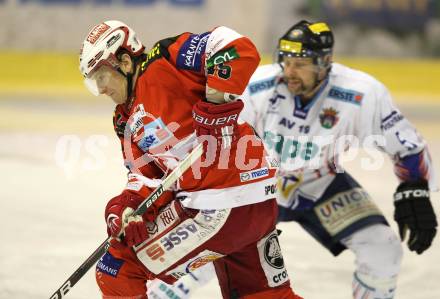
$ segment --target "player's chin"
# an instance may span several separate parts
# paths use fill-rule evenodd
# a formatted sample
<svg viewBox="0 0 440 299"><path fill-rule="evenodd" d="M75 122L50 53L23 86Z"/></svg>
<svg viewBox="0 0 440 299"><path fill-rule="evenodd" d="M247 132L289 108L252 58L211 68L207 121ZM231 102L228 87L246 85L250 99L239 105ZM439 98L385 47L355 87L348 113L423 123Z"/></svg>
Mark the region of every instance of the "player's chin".
<svg viewBox="0 0 440 299"><path fill-rule="evenodd" d="M303 89L301 84L289 84L288 86L288 90L293 94L298 94L302 93Z"/></svg>
<svg viewBox="0 0 440 299"><path fill-rule="evenodd" d="M113 93L110 97L113 102L117 104L122 104L126 101L125 100L122 96L114 94Z"/></svg>

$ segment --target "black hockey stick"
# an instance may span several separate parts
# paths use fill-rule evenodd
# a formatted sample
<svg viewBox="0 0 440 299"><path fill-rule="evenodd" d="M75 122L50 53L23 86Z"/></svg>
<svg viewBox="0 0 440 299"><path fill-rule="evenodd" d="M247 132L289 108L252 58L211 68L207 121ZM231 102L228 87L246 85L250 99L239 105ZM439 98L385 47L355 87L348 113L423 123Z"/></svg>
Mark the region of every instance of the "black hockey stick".
<svg viewBox="0 0 440 299"><path fill-rule="evenodd" d="M135 215L141 215L162 195L164 191L168 190L182 175L203 153L203 147L200 143L184 160L177 165L177 166L163 181L139 206L133 213ZM71 289L103 255L107 251L110 246L110 237L108 237L66 281L62 285L49 299L62 299Z"/></svg>

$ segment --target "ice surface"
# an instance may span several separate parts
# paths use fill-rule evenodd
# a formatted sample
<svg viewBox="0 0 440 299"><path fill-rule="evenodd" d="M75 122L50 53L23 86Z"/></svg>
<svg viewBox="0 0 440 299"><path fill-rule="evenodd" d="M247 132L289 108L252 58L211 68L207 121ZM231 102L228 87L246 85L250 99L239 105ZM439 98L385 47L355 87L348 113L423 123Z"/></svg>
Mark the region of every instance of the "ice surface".
<svg viewBox="0 0 440 299"><path fill-rule="evenodd" d="M48 298L96 248L106 237L103 213L106 202L123 188L125 181L125 169L122 165L120 147L112 131L111 117L112 111L111 105L80 107L72 104L40 103L17 103L13 101L2 101L0 107L0 201L2 237L0 243L0 298ZM305 298L351 299L351 278L354 267L352 253L346 252L335 258L318 244L295 223L283 223L278 226L283 230L280 240L288 270L294 289ZM430 250L419 256L405 249L402 272L399 278L396 299L440 299L440 267L440 242L438 236ZM397 183L388 160L381 169L374 171L362 171L359 159L349 164L350 173L363 185L383 211L395 231L397 227L392 219L392 194ZM427 139L438 171L440 171L440 158L435 156L440 150L439 123L416 116L412 119ZM99 298L99 292L94 280L94 270L88 272L66 297L73 299ZM211 281L208 285L196 291L194 298L221 298L216 281ZM436 212L440 214L439 193L433 193L432 199ZM68 167L62 168L60 162L64 162Z"/></svg>

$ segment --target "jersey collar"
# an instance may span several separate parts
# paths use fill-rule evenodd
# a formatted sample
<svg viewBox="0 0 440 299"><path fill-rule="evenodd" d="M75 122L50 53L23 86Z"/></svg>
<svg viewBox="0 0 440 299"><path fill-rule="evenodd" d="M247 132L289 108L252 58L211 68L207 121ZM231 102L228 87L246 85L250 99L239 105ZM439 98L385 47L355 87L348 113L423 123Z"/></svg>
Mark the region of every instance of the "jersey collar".
<svg viewBox="0 0 440 299"><path fill-rule="evenodd" d="M313 97L307 104L303 106L301 102L300 96L296 95L294 97L295 105L293 115L300 118L304 119L306 118L309 111L314 104L322 93L326 86L327 86L329 80L327 77L323 83L321 87L318 90Z"/></svg>

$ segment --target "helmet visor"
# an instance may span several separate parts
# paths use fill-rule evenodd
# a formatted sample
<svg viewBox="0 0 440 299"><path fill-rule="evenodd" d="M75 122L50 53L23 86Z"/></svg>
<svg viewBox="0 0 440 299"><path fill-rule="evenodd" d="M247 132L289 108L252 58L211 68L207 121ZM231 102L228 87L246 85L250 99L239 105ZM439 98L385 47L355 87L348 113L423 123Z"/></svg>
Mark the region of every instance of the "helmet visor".
<svg viewBox="0 0 440 299"><path fill-rule="evenodd" d="M92 74L88 76L84 79L84 83L86 87L93 95L97 96L103 93L110 82L112 74L112 68L107 65L102 65L94 72Z"/></svg>

